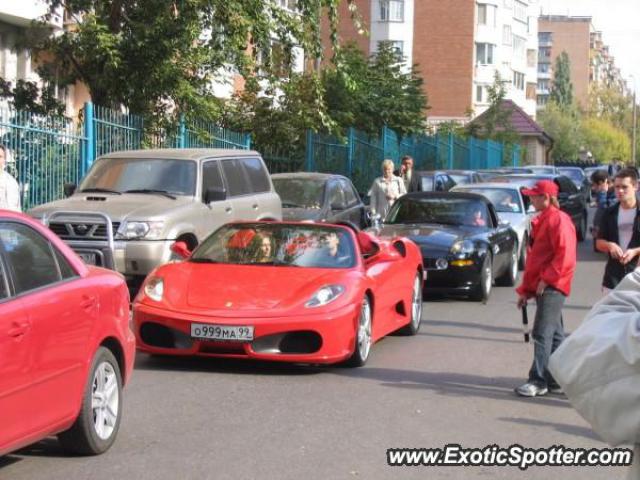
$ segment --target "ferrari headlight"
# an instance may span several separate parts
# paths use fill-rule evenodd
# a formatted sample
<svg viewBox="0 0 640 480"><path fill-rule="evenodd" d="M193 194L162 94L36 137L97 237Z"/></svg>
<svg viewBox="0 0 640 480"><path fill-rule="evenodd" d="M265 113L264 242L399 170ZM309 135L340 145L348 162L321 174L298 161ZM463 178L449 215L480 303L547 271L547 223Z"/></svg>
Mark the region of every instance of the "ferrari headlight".
<svg viewBox="0 0 640 480"><path fill-rule="evenodd" d="M321 288L305 303L305 307L309 308L313 308L323 306L328 304L332 302L338 298L345 290L344 286L340 285L328 285Z"/></svg>
<svg viewBox="0 0 640 480"><path fill-rule="evenodd" d="M475 249L473 242L467 240L459 241L454 244L451 249L451 253L456 254L469 254L473 253Z"/></svg>
<svg viewBox="0 0 640 480"><path fill-rule="evenodd" d="M144 291L145 295L151 299L158 302L162 301L163 294L164 288L164 283L163 278L159 277L154 277L145 283Z"/></svg>
<svg viewBox="0 0 640 480"><path fill-rule="evenodd" d="M116 234L116 239L126 239L128 240L145 238L150 239L159 239L164 226L164 221L152 221L148 222L132 221L126 221L121 224Z"/></svg>

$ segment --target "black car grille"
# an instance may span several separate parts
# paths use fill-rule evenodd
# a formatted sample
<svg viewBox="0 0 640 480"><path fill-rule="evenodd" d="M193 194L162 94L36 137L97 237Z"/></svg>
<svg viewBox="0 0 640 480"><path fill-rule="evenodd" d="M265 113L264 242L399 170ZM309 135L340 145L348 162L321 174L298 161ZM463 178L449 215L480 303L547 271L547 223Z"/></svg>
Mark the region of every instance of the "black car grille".
<svg viewBox="0 0 640 480"><path fill-rule="evenodd" d="M107 225L103 223L101 224L86 222L62 223L54 222L49 224L49 228L62 239L107 240ZM120 224L120 222L113 222L112 225L114 238Z"/></svg>

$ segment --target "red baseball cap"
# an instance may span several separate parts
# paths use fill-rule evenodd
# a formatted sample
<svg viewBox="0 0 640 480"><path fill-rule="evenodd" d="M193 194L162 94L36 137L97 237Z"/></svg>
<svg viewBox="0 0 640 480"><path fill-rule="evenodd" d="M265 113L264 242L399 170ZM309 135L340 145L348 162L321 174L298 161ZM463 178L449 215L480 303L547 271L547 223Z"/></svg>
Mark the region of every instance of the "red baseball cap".
<svg viewBox="0 0 640 480"><path fill-rule="evenodd" d="M553 181L549 180L540 180L530 189L523 189L522 194L526 196L542 195L547 194L554 197L558 195L559 189L557 185Z"/></svg>

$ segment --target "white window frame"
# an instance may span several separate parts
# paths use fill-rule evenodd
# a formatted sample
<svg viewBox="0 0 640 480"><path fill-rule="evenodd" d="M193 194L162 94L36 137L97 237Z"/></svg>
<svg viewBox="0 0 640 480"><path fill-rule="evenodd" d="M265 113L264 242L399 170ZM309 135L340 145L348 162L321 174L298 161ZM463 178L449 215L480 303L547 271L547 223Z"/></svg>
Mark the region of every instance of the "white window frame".
<svg viewBox="0 0 640 480"><path fill-rule="evenodd" d="M513 35L513 56L519 59L524 59L526 62L527 55L526 49L527 39L518 35Z"/></svg>
<svg viewBox="0 0 640 480"><path fill-rule="evenodd" d="M404 58L404 41L400 40L387 40L386 42L390 44L390 46L394 47L400 56ZM380 41L379 40L378 45L383 42L384 41Z"/></svg>
<svg viewBox="0 0 640 480"><path fill-rule="evenodd" d="M476 44L476 64L483 65L495 65L495 52L496 48L495 44L478 42ZM482 55L479 54L482 48Z"/></svg>
<svg viewBox="0 0 640 480"><path fill-rule="evenodd" d="M484 101L484 87L481 85L476 85L476 95L475 97L476 103L483 103Z"/></svg>
<svg viewBox="0 0 640 480"><path fill-rule="evenodd" d="M477 18L477 24L481 26L496 27L497 23L497 9L496 5L491 4L487 3L477 3L477 9L478 13ZM480 14L482 10L485 14Z"/></svg>
<svg viewBox="0 0 640 480"><path fill-rule="evenodd" d="M512 46L513 42L513 34L511 25L503 25L503 45Z"/></svg>
<svg viewBox="0 0 640 480"><path fill-rule="evenodd" d="M404 22L404 17L405 9L404 0L379 0L379 10L378 8L380 22Z"/></svg>
<svg viewBox="0 0 640 480"><path fill-rule="evenodd" d="M525 74L514 70L513 73L513 83L514 87L518 90L524 91L525 89Z"/></svg>
<svg viewBox="0 0 640 480"><path fill-rule="evenodd" d="M528 13L527 15L528 5L520 0L514 0L514 8L513 17L515 20L528 25Z"/></svg>

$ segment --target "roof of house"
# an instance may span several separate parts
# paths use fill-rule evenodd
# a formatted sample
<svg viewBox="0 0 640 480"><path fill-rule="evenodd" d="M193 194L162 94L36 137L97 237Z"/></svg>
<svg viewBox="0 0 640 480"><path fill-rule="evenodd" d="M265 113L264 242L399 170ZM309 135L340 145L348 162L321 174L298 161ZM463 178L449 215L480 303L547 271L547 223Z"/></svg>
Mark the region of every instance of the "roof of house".
<svg viewBox="0 0 640 480"><path fill-rule="evenodd" d="M501 107L503 109L511 111L511 123L514 130L523 137L537 137L545 144L553 144L553 138L543 130L543 128L519 106L511 100L504 100ZM487 113L485 112L474 119L472 123L477 123L482 124L484 117Z"/></svg>

